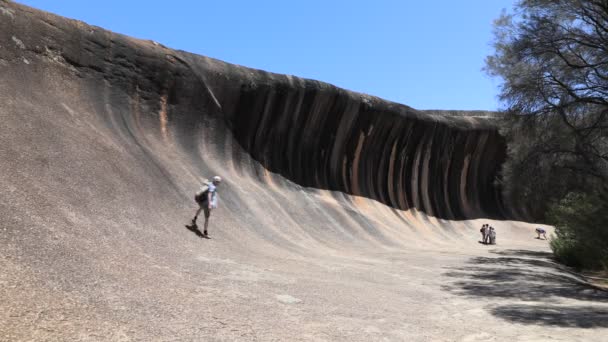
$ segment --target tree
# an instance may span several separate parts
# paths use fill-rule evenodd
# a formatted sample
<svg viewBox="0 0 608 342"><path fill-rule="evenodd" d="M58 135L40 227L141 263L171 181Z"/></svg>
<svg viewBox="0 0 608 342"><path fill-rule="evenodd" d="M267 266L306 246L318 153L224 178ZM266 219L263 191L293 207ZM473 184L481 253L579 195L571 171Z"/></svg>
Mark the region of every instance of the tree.
<svg viewBox="0 0 608 342"><path fill-rule="evenodd" d="M517 3L512 13L504 12L495 23L495 53L486 59L486 69L489 74L502 79L500 99L504 105L505 119L500 129L508 141L508 158L502 171L506 199L523 209L519 214L527 218L545 220L556 225L557 237L550 243L559 260L580 267L608 267L608 217L605 213L608 199L608 0L522 0ZM590 244L589 239L597 240Z"/></svg>
<svg viewBox="0 0 608 342"><path fill-rule="evenodd" d="M604 0L524 0L518 2L513 13L503 13L495 23L495 53L486 59L486 69L490 75L502 78L500 99L505 105L506 121L501 130L509 142L509 161L505 166L503 174L509 196L520 203L526 204L531 217L542 217L548 199L559 199L574 189L594 188L599 184L605 187L608 176L608 2Z"/></svg>

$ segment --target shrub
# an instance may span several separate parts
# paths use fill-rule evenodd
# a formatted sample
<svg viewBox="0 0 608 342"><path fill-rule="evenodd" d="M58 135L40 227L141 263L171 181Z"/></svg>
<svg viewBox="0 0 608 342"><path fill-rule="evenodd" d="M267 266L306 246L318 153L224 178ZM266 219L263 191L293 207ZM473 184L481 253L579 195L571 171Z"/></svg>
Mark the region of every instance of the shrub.
<svg viewBox="0 0 608 342"><path fill-rule="evenodd" d="M556 227L556 237L552 239L550 245L557 259L567 265L578 268L608 270L608 194L599 194L569 193L566 197L550 206L547 215L548 221Z"/></svg>

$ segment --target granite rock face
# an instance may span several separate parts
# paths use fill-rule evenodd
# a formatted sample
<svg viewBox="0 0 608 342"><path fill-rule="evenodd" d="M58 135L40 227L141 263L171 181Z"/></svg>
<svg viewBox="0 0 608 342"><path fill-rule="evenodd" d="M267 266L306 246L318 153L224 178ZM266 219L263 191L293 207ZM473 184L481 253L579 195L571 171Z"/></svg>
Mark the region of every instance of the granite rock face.
<svg viewBox="0 0 608 342"><path fill-rule="evenodd" d="M503 340L540 340L550 332L511 323L499 315L515 301L537 299L537 305L555 304L555 296L527 292L555 271L553 263L538 260L542 253L519 259L521 249L549 250L533 238L534 225L488 218L509 218L510 206L504 203L494 182L506 151L491 113L425 112L319 82L246 68L164 47L158 43L131 38L6 1L0 1L0 340L15 341L109 340L113 341L218 340L338 341L475 339L480 329L473 323L483 316ZM202 239L186 228L199 206L192 200L203 179L217 174L225 178L219 188L219 207L211 213L210 239ZM499 248L490 250L478 243L480 222L493 224L499 233ZM606 334L578 330L568 335L593 341ZM550 285L559 289L571 286L570 276L553 278ZM576 296L577 290L559 292L562 297ZM481 296L470 296L470 288L484 290ZM586 311L575 300L572 312ZM503 299L486 295L488 286ZM526 268L532 260L537 279Z"/></svg>
<svg viewBox="0 0 608 342"><path fill-rule="evenodd" d="M204 137L205 120L215 120L226 127L243 149L264 167L306 187L333 190L370 198L400 210L415 208L432 216L448 219L508 216L499 188L495 183L500 166L505 157L505 142L497 132L493 118L432 115L409 107L341 89L325 83L251 69L167 48L155 42L137 40L74 21L4 2L5 9L0 22L1 63L39 59L38 72L43 73L46 66L64 67L84 79L108 85L111 90L105 92L106 102L117 104L129 100L129 106L140 106L139 117L123 119L147 125L147 134L171 135L182 144L191 144L186 140ZM159 117L148 117L150 112Z"/></svg>
<svg viewBox="0 0 608 342"><path fill-rule="evenodd" d="M392 207L403 210L415 208L433 216L450 219L460 219L486 216L503 217L505 212L499 189L494 183L501 164L505 157L505 142L498 133L493 118L439 116L426 114L406 106L351 92L321 82L259 72L249 78L243 77L239 88L231 95L236 101L236 105L224 114L240 144L267 168L306 186L340 191L377 200Z"/></svg>
<svg viewBox="0 0 608 342"><path fill-rule="evenodd" d="M254 85L243 84L236 98L237 105L225 115L239 143L269 170L279 173L304 186L341 191L350 194L367 197L401 210L415 208L433 216L449 219L460 219L480 217L503 217L504 211L499 188L494 185L498 170L505 157L505 142L497 132L492 119L430 116L405 106L350 92L318 82L260 73L261 81L251 81Z"/></svg>

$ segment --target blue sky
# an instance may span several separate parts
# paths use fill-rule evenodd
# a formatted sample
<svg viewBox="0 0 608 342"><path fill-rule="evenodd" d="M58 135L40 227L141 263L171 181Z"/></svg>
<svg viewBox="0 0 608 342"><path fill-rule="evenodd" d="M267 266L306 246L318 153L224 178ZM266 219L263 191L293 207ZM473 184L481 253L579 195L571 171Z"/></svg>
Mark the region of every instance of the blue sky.
<svg viewBox="0 0 608 342"><path fill-rule="evenodd" d="M404 0L349 1L337 0L279 1L223 0L205 1L185 0L163 1L108 0L100 1L65 0L16 0L21 3L138 38L155 40L169 47L199 54L250 67L324 81L348 89L373 95L420 109L472 109L493 110L499 107L496 97L500 80L490 78L482 71L485 57L492 52L492 23L502 10L512 8L515 0L446 0L426 1Z"/></svg>

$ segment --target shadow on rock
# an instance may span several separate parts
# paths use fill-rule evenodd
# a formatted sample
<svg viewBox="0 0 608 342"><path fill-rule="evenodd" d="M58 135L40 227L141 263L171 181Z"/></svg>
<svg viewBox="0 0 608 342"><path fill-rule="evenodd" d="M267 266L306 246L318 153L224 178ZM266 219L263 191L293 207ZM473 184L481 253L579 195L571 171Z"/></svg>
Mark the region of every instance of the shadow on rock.
<svg viewBox="0 0 608 342"><path fill-rule="evenodd" d="M491 253L504 256L528 257L538 258L543 259L553 259L553 255L551 252L539 251L523 250L519 249L517 250L507 250L491 251Z"/></svg>
<svg viewBox="0 0 608 342"><path fill-rule="evenodd" d="M551 326L585 328L604 328L608 327L608 310L584 306L564 306L516 305L499 306L491 310L491 313L496 316L517 323Z"/></svg>
<svg viewBox="0 0 608 342"><path fill-rule="evenodd" d="M530 305L513 305L499 306L490 310L493 315L519 323L552 325L568 327L572 326L585 327L608 326L608 320L602 323L608 313L608 306L603 311L588 307L564 305L548 306L548 303L556 304L564 299L604 304L608 302L608 292L589 284L583 277L552 261L551 253L520 250L507 250L505 251L492 251L497 257L475 257L470 259L466 266L451 268L442 275L455 279L442 287L445 291L462 296L538 302Z"/></svg>
<svg viewBox="0 0 608 342"><path fill-rule="evenodd" d="M194 233L199 237L204 238L205 236L198 228L197 226L189 225L184 226L190 231Z"/></svg>

